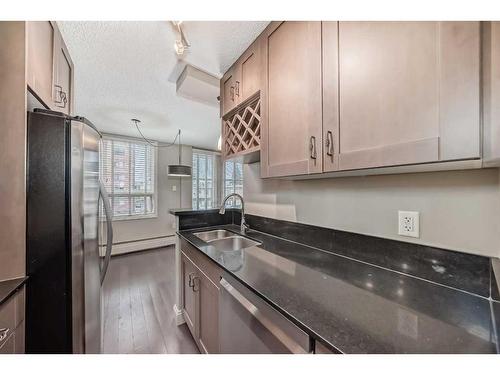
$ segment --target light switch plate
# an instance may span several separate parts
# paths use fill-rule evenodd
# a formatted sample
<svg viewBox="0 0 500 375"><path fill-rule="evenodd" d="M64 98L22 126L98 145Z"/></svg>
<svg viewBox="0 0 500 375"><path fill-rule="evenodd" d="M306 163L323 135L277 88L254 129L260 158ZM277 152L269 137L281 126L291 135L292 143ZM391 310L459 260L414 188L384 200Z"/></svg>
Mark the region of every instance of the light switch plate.
<svg viewBox="0 0 500 375"><path fill-rule="evenodd" d="M413 211L398 211L398 235L419 238L419 212Z"/></svg>
<svg viewBox="0 0 500 375"><path fill-rule="evenodd" d="M176 185L173 185L172 187L172 191L175 192L176 192L177 188Z"/></svg>

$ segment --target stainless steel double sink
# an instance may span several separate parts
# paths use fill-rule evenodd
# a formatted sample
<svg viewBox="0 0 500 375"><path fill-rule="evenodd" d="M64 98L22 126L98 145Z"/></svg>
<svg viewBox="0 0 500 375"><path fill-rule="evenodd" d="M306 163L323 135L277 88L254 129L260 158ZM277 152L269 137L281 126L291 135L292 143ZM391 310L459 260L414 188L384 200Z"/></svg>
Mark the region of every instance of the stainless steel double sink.
<svg viewBox="0 0 500 375"><path fill-rule="evenodd" d="M260 245L260 242L255 241L232 232L225 230L213 230L207 231L194 233L195 236L203 241L208 243L213 246L220 251L235 251L240 250L251 247L256 245Z"/></svg>

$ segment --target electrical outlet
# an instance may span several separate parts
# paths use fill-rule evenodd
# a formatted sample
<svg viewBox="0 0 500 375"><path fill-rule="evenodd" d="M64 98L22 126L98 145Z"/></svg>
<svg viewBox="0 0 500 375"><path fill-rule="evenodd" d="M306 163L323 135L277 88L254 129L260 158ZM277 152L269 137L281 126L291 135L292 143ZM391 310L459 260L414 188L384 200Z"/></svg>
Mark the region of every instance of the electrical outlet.
<svg viewBox="0 0 500 375"><path fill-rule="evenodd" d="M398 211L399 222L399 226L398 233L399 235L419 238L419 212L409 211Z"/></svg>

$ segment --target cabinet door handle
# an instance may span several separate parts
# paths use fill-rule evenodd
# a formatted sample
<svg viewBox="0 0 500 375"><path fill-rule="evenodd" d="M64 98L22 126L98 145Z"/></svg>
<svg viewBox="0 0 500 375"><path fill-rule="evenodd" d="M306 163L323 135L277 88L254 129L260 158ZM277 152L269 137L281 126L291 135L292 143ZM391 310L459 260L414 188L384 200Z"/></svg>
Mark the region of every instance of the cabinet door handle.
<svg viewBox="0 0 500 375"><path fill-rule="evenodd" d="M311 136L310 139L310 157L315 160L317 158L316 145L316 138L315 136Z"/></svg>
<svg viewBox="0 0 500 375"><path fill-rule="evenodd" d="M240 82L238 81L236 81L236 96L238 96L239 98L240 92L239 88L240 86Z"/></svg>
<svg viewBox="0 0 500 375"><path fill-rule="evenodd" d="M9 328L4 328L0 329L0 342L1 342L6 339L8 334L10 330Z"/></svg>
<svg viewBox="0 0 500 375"><path fill-rule="evenodd" d="M235 87L233 86L231 86L230 89L231 100L234 101L235 99Z"/></svg>
<svg viewBox="0 0 500 375"><path fill-rule="evenodd" d="M333 156L333 151L334 147L333 142L333 135L332 131L327 131L326 144L326 154L329 156Z"/></svg>
<svg viewBox="0 0 500 375"><path fill-rule="evenodd" d="M189 287L193 288L193 277L195 274L196 273L192 272L188 274L189 282L188 280Z"/></svg>
<svg viewBox="0 0 500 375"><path fill-rule="evenodd" d="M66 92L63 91L61 86L59 85L55 85L53 86L57 89L56 94L55 102L56 106L61 108L65 108L67 103L67 96ZM57 97L58 95L59 97L59 98Z"/></svg>
<svg viewBox="0 0 500 375"><path fill-rule="evenodd" d="M200 277L198 276L194 276L192 280L193 281L192 284L193 284L192 287L193 292L197 292L199 291L199 287L197 290L196 288L196 282L197 278L199 281Z"/></svg>

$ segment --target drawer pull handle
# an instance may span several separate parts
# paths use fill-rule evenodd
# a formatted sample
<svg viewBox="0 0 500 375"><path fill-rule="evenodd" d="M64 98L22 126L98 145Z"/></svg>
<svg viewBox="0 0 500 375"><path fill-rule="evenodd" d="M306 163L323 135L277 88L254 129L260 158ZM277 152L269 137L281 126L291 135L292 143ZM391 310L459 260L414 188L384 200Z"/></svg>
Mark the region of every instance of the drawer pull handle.
<svg viewBox="0 0 500 375"><path fill-rule="evenodd" d="M192 280L193 282L193 284L192 288L193 292L198 292L199 290L199 285L197 289L195 288L197 287L196 282L197 278L199 281L200 277L198 276L194 276Z"/></svg>
<svg viewBox="0 0 500 375"><path fill-rule="evenodd" d="M191 273L190 272L188 276L189 280L188 282L189 286L189 287L193 288L193 277L195 274L196 273L192 272Z"/></svg>
<svg viewBox="0 0 500 375"><path fill-rule="evenodd" d="M327 151L327 155L333 157L333 136L332 131L328 131L327 134L326 145Z"/></svg>
<svg viewBox="0 0 500 375"><path fill-rule="evenodd" d="M4 328L0 329L0 342L6 339L10 330L9 328Z"/></svg>
<svg viewBox="0 0 500 375"><path fill-rule="evenodd" d="M310 139L310 158L315 160L317 158L316 147L316 138L315 136L311 136Z"/></svg>
<svg viewBox="0 0 500 375"><path fill-rule="evenodd" d="M54 85L57 90L57 92L55 102L56 106L61 108L65 108L68 100L67 99L67 94L63 91L61 86L59 85ZM57 95L58 93L59 98L58 100Z"/></svg>

